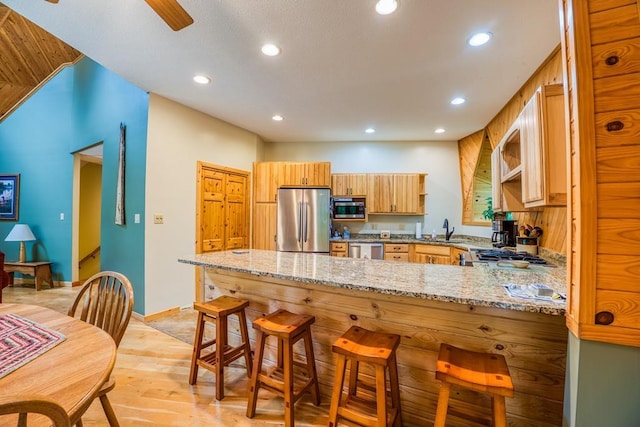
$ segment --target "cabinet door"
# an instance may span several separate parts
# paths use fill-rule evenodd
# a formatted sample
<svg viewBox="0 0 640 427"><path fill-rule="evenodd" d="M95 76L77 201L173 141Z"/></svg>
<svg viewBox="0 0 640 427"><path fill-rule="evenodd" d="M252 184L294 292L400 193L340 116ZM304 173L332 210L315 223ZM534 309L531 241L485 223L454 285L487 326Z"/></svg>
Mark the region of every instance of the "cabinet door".
<svg viewBox="0 0 640 427"><path fill-rule="evenodd" d="M253 249L276 250L276 227L277 203L255 203L254 208L253 235Z"/></svg>
<svg viewBox="0 0 640 427"><path fill-rule="evenodd" d="M331 178L331 182L332 194L334 196L348 196L350 187L350 174L333 174Z"/></svg>
<svg viewBox="0 0 640 427"><path fill-rule="evenodd" d="M367 196L367 174L349 174L349 181L350 195L359 196Z"/></svg>
<svg viewBox="0 0 640 427"><path fill-rule="evenodd" d="M336 196L367 196L367 174L333 174L331 178L332 195Z"/></svg>
<svg viewBox="0 0 640 427"><path fill-rule="evenodd" d="M447 265L451 265L451 258L448 256L440 256L432 255L432 264Z"/></svg>
<svg viewBox="0 0 640 427"><path fill-rule="evenodd" d="M254 202L275 202L276 200L278 187L282 185L282 179L283 167L281 162L254 162L254 169L253 177L254 183Z"/></svg>
<svg viewBox="0 0 640 427"><path fill-rule="evenodd" d="M310 163L304 163L304 179L303 181L304 185L317 186L328 187L331 185L331 181L330 162L314 162Z"/></svg>
<svg viewBox="0 0 640 427"><path fill-rule="evenodd" d="M202 252L219 251L224 250L225 218L224 200L225 198L225 175L221 172L205 169L201 172L200 207L201 246L200 251Z"/></svg>
<svg viewBox="0 0 640 427"><path fill-rule="evenodd" d="M521 128L520 133L524 168L522 174L522 195L524 203L530 203L544 200L545 176L544 172L545 168L543 156L543 144L540 117L540 91L536 91L534 95L524 108L520 115L520 124Z"/></svg>
<svg viewBox="0 0 640 427"><path fill-rule="evenodd" d="M303 163L283 162L281 167L282 175L282 185L287 185L291 186L300 185L304 185L304 181L306 170L306 165Z"/></svg>
<svg viewBox="0 0 640 427"><path fill-rule="evenodd" d="M420 189L419 176L416 174L409 174L405 175L393 175L393 213L407 213L411 214L424 212L424 207L420 207Z"/></svg>
<svg viewBox="0 0 640 427"><path fill-rule="evenodd" d="M248 200L247 196L247 178L239 175L230 174L226 176L225 207L225 250L244 248L248 247L249 238L248 233L249 228L248 223L248 207L246 201Z"/></svg>
<svg viewBox="0 0 640 427"><path fill-rule="evenodd" d="M368 193L369 197L367 202L370 207L370 213L391 213L393 208L394 201L393 196L393 175L371 174L369 177L369 189Z"/></svg>

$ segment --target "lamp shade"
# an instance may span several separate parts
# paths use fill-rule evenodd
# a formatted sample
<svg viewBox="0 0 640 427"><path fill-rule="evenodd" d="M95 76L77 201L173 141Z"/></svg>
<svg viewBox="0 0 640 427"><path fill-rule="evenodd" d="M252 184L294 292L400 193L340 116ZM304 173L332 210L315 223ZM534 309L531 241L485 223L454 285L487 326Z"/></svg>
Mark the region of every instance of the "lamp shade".
<svg viewBox="0 0 640 427"><path fill-rule="evenodd" d="M30 228L27 224L16 224L12 229L5 239L5 241L32 241L36 239Z"/></svg>

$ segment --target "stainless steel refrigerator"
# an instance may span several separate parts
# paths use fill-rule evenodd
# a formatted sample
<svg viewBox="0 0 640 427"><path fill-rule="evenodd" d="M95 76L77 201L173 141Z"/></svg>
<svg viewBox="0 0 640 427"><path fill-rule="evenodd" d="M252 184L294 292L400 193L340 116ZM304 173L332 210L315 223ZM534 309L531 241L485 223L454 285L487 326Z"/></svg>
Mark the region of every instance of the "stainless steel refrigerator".
<svg viewBox="0 0 640 427"><path fill-rule="evenodd" d="M329 223L330 219L330 188L279 188L277 199L277 229L276 234L277 250L285 252L303 252L326 253L330 251L329 243L330 235Z"/></svg>

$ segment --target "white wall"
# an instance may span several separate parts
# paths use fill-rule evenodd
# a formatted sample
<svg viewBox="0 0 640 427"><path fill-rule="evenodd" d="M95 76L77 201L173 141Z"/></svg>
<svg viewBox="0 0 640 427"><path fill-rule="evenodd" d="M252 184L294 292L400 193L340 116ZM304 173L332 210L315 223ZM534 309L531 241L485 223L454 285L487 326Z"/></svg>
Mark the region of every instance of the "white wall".
<svg viewBox="0 0 640 427"><path fill-rule="evenodd" d="M450 227L455 227L455 233L481 236L486 237L490 235L490 227L461 227L462 197L457 143L449 141L435 142L420 141L416 142L303 142L297 143L265 142L265 161L330 161L332 173L427 173L426 182L426 216L371 216L368 223L361 225L348 224L353 232L377 232L381 229L388 229L397 234L406 234L415 232L415 222L422 222L423 234L430 234L434 228L440 235L443 231L442 226L445 218L448 218Z"/></svg>
<svg viewBox="0 0 640 427"><path fill-rule="evenodd" d="M195 297L195 267L176 262L178 257L193 254L195 250L196 169L198 160L248 171L252 171L252 164L262 149L262 142L257 135L201 113L152 93L149 98L149 109L146 174L145 235L145 314L149 315L178 306L191 306ZM154 214L163 214L164 224L153 224Z"/></svg>

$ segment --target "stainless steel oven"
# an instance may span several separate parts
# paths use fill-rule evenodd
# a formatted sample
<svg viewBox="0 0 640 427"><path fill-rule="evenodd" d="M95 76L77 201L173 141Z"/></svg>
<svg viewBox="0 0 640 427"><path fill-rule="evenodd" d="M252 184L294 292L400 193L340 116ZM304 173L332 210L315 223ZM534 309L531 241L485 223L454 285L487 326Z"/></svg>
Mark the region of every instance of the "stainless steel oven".
<svg viewBox="0 0 640 427"><path fill-rule="evenodd" d="M332 209L333 215L333 219L366 219L366 198L333 198L333 204Z"/></svg>

